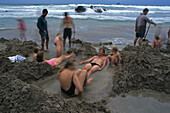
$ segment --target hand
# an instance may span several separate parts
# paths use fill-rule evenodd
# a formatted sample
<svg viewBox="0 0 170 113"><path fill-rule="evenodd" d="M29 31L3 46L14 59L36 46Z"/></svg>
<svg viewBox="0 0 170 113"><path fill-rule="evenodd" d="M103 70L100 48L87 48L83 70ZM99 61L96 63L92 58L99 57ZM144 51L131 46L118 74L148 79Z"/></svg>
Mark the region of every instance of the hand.
<svg viewBox="0 0 170 113"><path fill-rule="evenodd" d="M43 32L45 33L47 31L44 30Z"/></svg>
<svg viewBox="0 0 170 113"><path fill-rule="evenodd" d="M83 62L79 62L79 65L83 64L81 63Z"/></svg>
<svg viewBox="0 0 170 113"><path fill-rule="evenodd" d="M157 24L155 22L154 24L155 28Z"/></svg>

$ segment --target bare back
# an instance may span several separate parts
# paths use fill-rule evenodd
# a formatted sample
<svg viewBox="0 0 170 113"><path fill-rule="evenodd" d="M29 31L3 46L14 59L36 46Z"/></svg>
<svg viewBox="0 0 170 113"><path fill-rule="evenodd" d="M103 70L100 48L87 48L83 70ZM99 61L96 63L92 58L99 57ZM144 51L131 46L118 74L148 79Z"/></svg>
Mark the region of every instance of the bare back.
<svg viewBox="0 0 170 113"><path fill-rule="evenodd" d="M72 77L74 73L71 71L67 69L64 69L59 75L59 79L61 88L67 91L67 89L68 91L71 85L71 83Z"/></svg>

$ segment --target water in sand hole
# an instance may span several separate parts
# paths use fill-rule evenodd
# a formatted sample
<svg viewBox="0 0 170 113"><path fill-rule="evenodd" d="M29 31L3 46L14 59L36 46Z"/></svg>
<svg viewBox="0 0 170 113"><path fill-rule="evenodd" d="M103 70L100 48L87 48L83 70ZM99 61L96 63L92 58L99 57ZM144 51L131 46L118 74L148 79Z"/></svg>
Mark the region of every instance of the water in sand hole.
<svg viewBox="0 0 170 113"><path fill-rule="evenodd" d="M103 98L108 96L108 92L111 91L112 85L112 76L113 76L112 72L107 68L109 67L107 64L106 66L102 71L98 71L89 76L94 78L91 84L87 86L84 86L83 98L87 100L88 101L93 102L101 100ZM62 92L61 91L59 81L57 77L57 74L54 74L54 75L43 80L38 81L36 84L37 85L41 87L46 91L50 93L58 94ZM79 65L77 64L77 68L75 69L82 69L85 64ZM80 61L82 61L77 58L76 59L77 63ZM62 65L66 62L64 62L60 65Z"/></svg>

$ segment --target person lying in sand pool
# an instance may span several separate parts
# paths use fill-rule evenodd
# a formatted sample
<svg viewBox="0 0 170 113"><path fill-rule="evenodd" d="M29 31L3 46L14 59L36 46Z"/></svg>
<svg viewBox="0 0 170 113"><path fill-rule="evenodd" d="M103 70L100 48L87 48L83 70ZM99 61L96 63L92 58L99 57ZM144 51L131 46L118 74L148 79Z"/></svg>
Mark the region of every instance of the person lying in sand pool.
<svg viewBox="0 0 170 113"><path fill-rule="evenodd" d="M35 47L34 50L33 61L36 61L38 52L40 52L40 47Z"/></svg>
<svg viewBox="0 0 170 113"><path fill-rule="evenodd" d="M161 48L161 40L160 40L158 35L155 35L155 38L152 43L151 47L154 48Z"/></svg>
<svg viewBox="0 0 170 113"><path fill-rule="evenodd" d="M88 76L94 72L98 70L100 71L101 70L104 68L107 62L107 58L102 56L105 54L105 50L102 48L100 48L98 54L98 56L95 56L91 58L84 61L79 62L79 65L84 64L82 63L92 62L87 64L83 67L83 70L90 70L88 72Z"/></svg>
<svg viewBox="0 0 170 113"><path fill-rule="evenodd" d="M71 72L76 69L76 63L74 59L72 59L70 60L60 69L58 77L59 77L60 85L62 93L63 92L69 96L71 96L72 97L80 94L80 96L83 92L83 85L86 84L84 85L89 85L93 79L94 78L90 78L88 79L87 72L88 71L79 69L75 72Z"/></svg>
<svg viewBox="0 0 170 113"><path fill-rule="evenodd" d="M112 46L112 48L113 56L109 55L108 57L110 64L114 66L118 66L118 64L121 65L122 65L122 59L118 50L117 46ZM121 64L119 64L119 63L120 63Z"/></svg>
<svg viewBox="0 0 170 113"><path fill-rule="evenodd" d="M64 52L63 46L63 42L61 33L58 33L56 38L54 40L54 44L56 47L56 57L57 57L62 55L62 50Z"/></svg>
<svg viewBox="0 0 170 113"><path fill-rule="evenodd" d="M37 61L40 62L44 62L42 63L46 62L50 65L52 66L56 66L60 64L62 61L72 57L74 57L74 53L73 52L70 54L66 56L63 55L57 58L53 58L49 60L44 59L44 52L39 52L37 55Z"/></svg>

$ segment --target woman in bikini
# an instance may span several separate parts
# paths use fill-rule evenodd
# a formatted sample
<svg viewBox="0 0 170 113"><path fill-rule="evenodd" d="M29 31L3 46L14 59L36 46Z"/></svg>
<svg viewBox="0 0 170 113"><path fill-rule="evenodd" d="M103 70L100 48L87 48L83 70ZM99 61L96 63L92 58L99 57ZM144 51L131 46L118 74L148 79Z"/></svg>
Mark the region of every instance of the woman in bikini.
<svg viewBox="0 0 170 113"><path fill-rule="evenodd" d="M76 69L76 63L74 59L72 59L68 61L64 66L64 67L61 68L58 75L59 77L60 85L62 93L63 92L69 96L71 96L72 97L83 93L83 85L86 84L86 85L90 84L93 79L93 78L88 79L87 72L88 71L79 69L74 73L72 71Z"/></svg>
<svg viewBox="0 0 170 113"><path fill-rule="evenodd" d="M66 56L63 55L57 58L53 58L49 60L46 60L44 57L44 52L39 52L37 55L37 59L35 59L39 62L43 62L44 63L45 62L52 66L56 66L60 64L62 61L72 57L74 57L74 53L73 52L70 54Z"/></svg>

